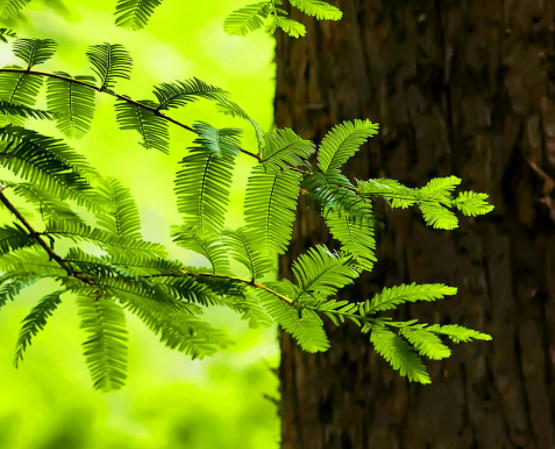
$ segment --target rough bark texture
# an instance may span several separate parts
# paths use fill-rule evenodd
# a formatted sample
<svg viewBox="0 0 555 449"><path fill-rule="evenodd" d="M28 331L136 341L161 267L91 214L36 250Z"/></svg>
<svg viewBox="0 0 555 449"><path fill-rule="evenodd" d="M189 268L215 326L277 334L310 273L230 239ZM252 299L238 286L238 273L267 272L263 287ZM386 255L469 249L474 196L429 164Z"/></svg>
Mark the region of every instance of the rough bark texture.
<svg viewBox="0 0 555 449"><path fill-rule="evenodd" d="M489 193L497 210L486 218L461 220L461 228L450 233L427 229L417 211L390 211L380 205L385 227L379 236L379 261L376 269L349 292L350 300L363 300L380 288L406 282L444 282L460 288L458 297L436 304L418 303L399 311L398 317L420 318L422 322L458 323L491 333L494 342L457 345L450 360L427 363L433 382L431 386L410 385L373 352L368 338L352 327L328 328L333 348L325 354L304 354L288 335L281 335L282 361L280 369L282 384L283 449L555 448L555 208L551 198L555 175L555 6L554 0L337 0L345 16L339 23L318 23L293 11L291 16L307 24L308 37L297 40L279 34L277 42L276 126L292 128L317 142L331 126L346 119L369 118L382 126L378 136L348 165L347 174L360 179L381 176L397 179L410 186L421 186L434 176L458 175L464 179L463 188ZM285 275L288 263L309 245L330 239L319 217L300 207L291 253L280 261Z"/></svg>

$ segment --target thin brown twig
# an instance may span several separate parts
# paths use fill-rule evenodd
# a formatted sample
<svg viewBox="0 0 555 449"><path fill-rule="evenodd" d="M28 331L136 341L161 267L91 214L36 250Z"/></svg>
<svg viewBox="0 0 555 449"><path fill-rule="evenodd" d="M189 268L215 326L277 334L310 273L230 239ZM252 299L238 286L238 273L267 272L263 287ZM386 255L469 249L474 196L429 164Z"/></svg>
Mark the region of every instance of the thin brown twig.
<svg viewBox="0 0 555 449"><path fill-rule="evenodd" d="M164 273L149 275L140 276L144 278L167 277L207 277L231 280L231 281L243 283L254 287L260 289L264 290L281 299L291 305L294 305L294 301L291 299L271 289L265 285L254 280L249 280L233 276L224 275L215 273L202 273L182 271L181 273Z"/></svg>
<svg viewBox="0 0 555 449"><path fill-rule="evenodd" d="M28 231L30 237L37 241L38 244L44 249L51 259L55 261L61 268L65 270L68 275L76 278L90 285L91 281L84 273L74 272L64 259L55 252L41 236L41 233L37 232L34 228L25 218L21 213L8 199L4 194L3 191L5 187L0 187L0 202L5 205L7 209L11 211Z"/></svg>
<svg viewBox="0 0 555 449"><path fill-rule="evenodd" d="M198 135L199 133L192 127L166 115L156 108L139 102L128 97L100 87L96 86L85 81L75 79L67 76L46 72L27 69L9 68L1 68L0 73L21 73L30 75L41 76L49 78L58 79L68 82L78 84L101 93L105 93L135 106L140 107L151 112L155 115L171 123ZM260 156L239 147L239 151L260 161Z"/></svg>

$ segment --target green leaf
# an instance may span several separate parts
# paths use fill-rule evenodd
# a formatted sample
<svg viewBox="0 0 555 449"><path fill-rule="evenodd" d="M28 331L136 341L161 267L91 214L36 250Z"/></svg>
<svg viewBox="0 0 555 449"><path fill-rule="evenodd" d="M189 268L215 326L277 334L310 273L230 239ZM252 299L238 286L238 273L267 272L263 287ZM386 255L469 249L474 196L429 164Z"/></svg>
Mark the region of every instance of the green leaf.
<svg viewBox="0 0 555 449"><path fill-rule="evenodd" d="M367 216L363 218L351 217L348 213L332 210L326 215L325 220L334 238L338 240L342 243L342 250L354 256L358 265L365 270L372 271L374 263L377 260L375 255L376 243L374 237L374 231L373 220L370 209L366 205ZM366 206L361 203L361 208Z"/></svg>
<svg viewBox="0 0 555 449"><path fill-rule="evenodd" d="M83 344L84 352L93 383L96 389L106 392L117 390L124 386L127 376L127 335L125 313L114 301L108 299L85 296L80 296L77 301L79 308L79 315L81 319L81 328L87 332L88 338Z"/></svg>
<svg viewBox="0 0 555 449"><path fill-rule="evenodd" d="M419 207L422 211L425 222L429 225L436 229L452 230L458 227L458 220L454 213L438 204L428 203L419 203Z"/></svg>
<svg viewBox="0 0 555 449"><path fill-rule="evenodd" d="M29 69L36 65L43 63L50 59L54 55L57 48L57 43L51 39L17 39L13 45L13 53L27 64Z"/></svg>
<svg viewBox="0 0 555 449"><path fill-rule="evenodd" d="M259 251L252 241L252 234L248 233L243 226L235 231L229 230L225 230L223 234L223 238L225 246L228 251L234 259L246 267L249 271L253 279L259 279L271 270L273 261Z"/></svg>
<svg viewBox="0 0 555 449"><path fill-rule="evenodd" d="M377 134L379 125L373 123L369 120L356 120L353 122L346 121L341 124L335 126L325 135L319 148L318 157L318 166L324 172L328 172L339 173L339 168L351 157L352 157L369 138Z"/></svg>
<svg viewBox="0 0 555 449"><path fill-rule="evenodd" d="M0 141L4 147L0 154L0 160L4 168L11 170L14 174L24 178L38 187L62 199L70 198L77 201L79 205L85 205L91 208L100 207L100 206L88 180L97 177L96 171L88 165L85 158L66 145L63 141L42 135L33 131L11 125L0 129Z"/></svg>
<svg viewBox="0 0 555 449"><path fill-rule="evenodd" d="M157 7L161 4L163 0L118 0L115 13L116 15L115 25L125 29L138 30L142 29L146 26L156 7Z"/></svg>
<svg viewBox="0 0 555 449"><path fill-rule="evenodd" d="M419 284L413 283L409 285L404 284L385 289L380 293L375 295L371 302L369 313L374 313L378 311L390 310L396 308L397 305L407 302L414 302L419 300L432 302L438 299L442 299L447 295L454 295L458 292L456 288L447 286L441 283L431 284Z"/></svg>
<svg viewBox="0 0 555 449"><path fill-rule="evenodd" d="M463 180L455 176L448 176L450 177L436 178L431 180L422 188L416 191L418 197L425 198L428 200L432 199L443 200L447 200L455 189Z"/></svg>
<svg viewBox="0 0 555 449"><path fill-rule="evenodd" d="M16 223L12 226L6 225L0 227L0 253L4 254L23 248L35 245L37 241L29 235L28 231Z"/></svg>
<svg viewBox="0 0 555 449"><path fill-rule="evenodd" d="M251 118L238 104L228 99L217 102L217 107L219 113L230 116L234 118L241 118L249 122L253 128L255 132L258 144L259 152L261 152L264 145L264 136L265 134L256 121Z"/></svg>
<svg viewBox="0 0 555 449"><path fill-rule="evenodd" d="M97 228L92 228L81 223L68 221L53 221L48 222L44 234L54 237L65 237L75 242L84 241L90 242L115 255L128 253L153 257L166 257L166 250L161 244L144 241L136 238L132 238L109 233Z"/></svg>
<svg viewBox="0 0 555 449"><path fill-rule="evenodd" d="M48 318L51 316L61 302L60 296L65 290L61 290L50 294L41 299L39 302L26 317L23 321L23 325L19 336L17 344L14 364L17 368L19 361L23 361L23 355L27 347L31 345L32 338L37 335L39 331L43 330Z"/></svg>
<svg viewBox="0 0 555 449"><path fill-rule="evenodd" d="M487 214L493 210L495 206L488 204L486 201L489 195L482 193L476 193L472 191L467 191L465 192L461 192L455 200L455 204L458 210L460 210L465 216L475 216Z"/></svg>
<svg viewBox="0 0 555 449"><path fill-rule="evenodd" d="M236 157L239 153L240 141L240 137L242 133L242 129L230 128L217 129L206 123L202 122L197 122L193 124L193 128L199 137L193 142L201 148L208 151L218 157Z"/></svg>
<svg viewBox="0 0 555 449"><path fill-rule="evenodd" d="M272 1L266 1L246 6L230 14L224 23L224 29L228 34L238 36L245 36L249 33L262 27L271 10Z"/></svg>
<svg viewBox="0 0 555 449"><path fill-rule="evenodd" d="M35 75L29 75L25 73L9 72L4 72L0 74L0 100L12 104L27 107L31 107L35 105L38 94L43 83L43 78ZM0 126L5 126L11 123L13 124L20 125L25 121L21 114L16 114L7 110L3 112L0 122Z"/></svg>
<svg viewBox="0 0 555 449"><path fill-rule="evenodd" d="M8 43L8 38L16 38L17 34L11 29L9 29L5 27L1 27L0 30L0 41L4 43ZM0 9L0 18L5 19L4 15L5 9L5 4L4 6L4 10ZM23 0L24 5L29 0ZM3 1L7 4L6 0ZM1 5L0 8L2 8Z"/></svg>
<svg viewBox="0 0 555 449"><path fill-rule="evenodd" d="M177 173L176 190L179 212L185 214L184 220L185 226L196 227L201 231L218 233L223 228L226 210L229 203L230 187L232 181L236 150L227 145L213 141L211 135L203 132L195 142L198 146L192 148L189 154L181 161L182 169ZM222 148L222 155L217 155L211 150L212 146ZM207 147L207 141L211 143ZM232 138L228 135L228 139Z"/></svg>
<svg viewBox="0 0 555 449"><path fill-rule="evenodd" d="M359 275L358 271L353 268L351 259L341 254L332 254L329 249L323 245L318 245L309 249L306 253L301 255L293 262L292 269L298 284L298 288L294 300L301 301L304 299L312 298L321 300L336 293L338 289L352 283Z"/></svg>
<svg viewBox="0 0 555 449"><path fill-rule="evenodd" d="M400 334L404 337L413 345L420 355L428 357L433 360L439 360L447 358L451 355L451 350L442 343L441 339L432 333L425 330L417 329L412 329L400 329Z"/></svg>
<svg viewBox="0 0 555 449"><path fill-rule="evenodd" d="M386 359L394 369L399 371L401 376L406 377L412 382L417 382L428 385L431 381L424 365L419 357L413 350L404 340L394 333L386 329L374 327L371 333L371 341L376 351Z"/></svg>
<svg viewBox="0 0 555 449"><path fill-rule="evenodd" d="M320 0L290 0L291 4L306 14L310 16L316 17L317 20L332 20L336 21L341 19L343 14L340 9L325 2Z"/></svg>
<svg viewBox="0 0 555 449"><path fill-rule="evenodd" d="M169 151L169 136L168 121L162 117L156 115L153 111L124 100L118 99L115 106L117 114L116 120L121 130L130 130L139 132L143 140L140 144L147 149L155 149L167 154ZM138 103L154 109L157 109L157 104L148 100L143 100Z"/></svg>
<svg viewBox="0 0 555 449"><path fill-rule="evenodd" d="M0 100L0 113L7 115L16 116L24 119L31 118L41 120L54 120L54 114L49 111L39 110L20 104L11 103L4 100Z"/></svg>
<svg viewBox="0 0 555 449"><path fill-rule="evenodd" d="M10 19L18 16L20 12L31 0L2 0L0 3L0 19L3 20Z"/></svg>
<svg viewBox="0 0 555 449"><path fill-rule="evenodd" d="M229 264L225 248L218 240L209 234L203 233L196 229L183 226L179 227L175 227L172 234L175 243L182 247L195 252L205 257L210 263L213 268L213 272L223 274L229 272Z"/></svg>
<svg viewBox="0 0 555 449"><path fill-rule="evenodd" d="M258 290L258 295L267 312L284 330L292 335L304 351L313 352L326 351L330 346L327 336L322 326L322 322L317 316L310 314L301 315L295 307L287 303L270 292L263 290ZM274 282L268 283L265 285L275 291L287 297L291 298L296 294L296 290L295 286L287 281Z"/></svg>
<svg viewBox="0 0 555 449"><path fill-rule="evenodd" d="M281 169L286 169L290 166L297 167L302 165L306 165L308 160L315 150L314 145L311 141L303 139L290 129L286 128L264 134L264 143L261 161L266 168L275 171Z"/></svg>
<svg viewBox="0 0 555 449"><path fill-rule="evenodd" d="M222 89L208 84L196 78L183 81L178 81L174 83L163 83L159 86L155 87L154 94L158 100L157 110L167 110L180 107L196 101L200 99L206 99L214 101L223 102L227 101L229 94Z"/></svg>
<svg viewBox="0 0 555 449"><path fill-rule="evenodd" d="M306 27L302 24L294 20L281 17L271 17L276 21L268 25L267 30L268 31L274 32L276 27L276 26L280 28L287 34L292 37L297 38L306 36Z"/></svg>
<svg viewBox="0 0 555 449"><path fill-rule="evenodd" d="M11 188L13 192L35 206L40 213L43 221L47 221L51 219L58 219L76 221L82 222L82 219L65 203L55 196L31 183L20 183L2 182L7 188Z"/></svg>
<svg viewBox="0 0 555 449"><path fill-rule="evenodd" d="M86 54L92 66L94 72L99 78L101 83L100 88L110 90L114 88L117 78L130 80L130 73L132 69L133 61L125 47L119 44L115 44L103 43L104 44L89 46Z"/></svg>
<svg viewBox="0 0 555 449"><path fill-rule="evenodd" d="M427 327L422 327L422 329L426 331L448 336L450 339L456 343L463 342L471 342L473 339L489 341L493 339L490 335L473 330L456 324L444 325L435 324Z"/></svg>
<svg viewBox="0 0 555 449"><path fill-rule="evenodd" d="M133 239L141 239L141 225L139 213L136 203L130 193L129 189L123 187L117 179L113 178L109 178L98 185L97 189L111 206L108 210L97 213L99 227L100 227L111 233Z"/></svg>
<svg viewBox="0 0 555 449"><path fill-rule="evenodd" d="M47 100L48 108L57 116L57 127L67 138L81 138L89 131L94 114L95 104L95 91L92 89L81 84L56 78L49 78L47 84ZM62 72L55 72L56 74L71 78L69 74ZM82 77L77 76L75 79L80 80Z"/></svg>
<svg viewBox="0 0 555 449"><path fill-rule="evenodd" d="M155 334L160 336L160 340L168 347L190 356L194 359L202 359L215 353L221 348L225 348L231 345L232 343L223 332L213 328L207 323L185 312L159 313L146 310L136 311L132 313L136 313Z"/></svg>
<svg viewBox="0 0 555 449"><path fill-rule="evenodd" d="M0 257L0 270L7 273L11 273L23 276L28 276L41 278L52 277L64 277L68 274L55 262L49 259L48 254L41 248L37 246L27 248L23 248L19 250L5 254Z"/></svg>
<svg viewBox="0 0 555 449"><path fill-rule="evenodd" d="M268 257L272 257L276 254L284 254L290 241L300 187L300 174L290 171L282 171L274 173L265 172L263 166L256 166L248 180L245 203L245 213L246 231L251 236L252 242L256 249Z"/></svg>
<svg viewBox="0 0 555 449"><path fill-rule="evenodd" d="M26 287L31 285L38 281L41 277L34 274L9 273L0 277L0 310L9 300L13 301L16 296Z"/></svg>

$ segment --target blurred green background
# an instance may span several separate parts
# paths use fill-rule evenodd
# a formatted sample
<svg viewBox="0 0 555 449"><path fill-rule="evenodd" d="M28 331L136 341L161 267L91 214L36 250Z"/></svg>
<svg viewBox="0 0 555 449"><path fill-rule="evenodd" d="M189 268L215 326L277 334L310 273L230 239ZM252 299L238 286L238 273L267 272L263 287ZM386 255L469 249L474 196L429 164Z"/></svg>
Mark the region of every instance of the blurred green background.
<svg viewBox="0 0 555 449"><path fill-rule="evenodd" d="M84 334L79 328L75 305L69 296L34 341L19 369L13 368L13 353L20 323L32 306L52 286L42 283L30 288L15 301L4 307L0 316L0 448L21 449L73 449L116 448L123 449L216 448L221 449L278 448L279 426L276 406L264 396L277 396L278 382L272 370L280 362L275 328L258 331L248 330L245 322L226 310L213 310L209 315L213 325L226 329L238 345L204 361L194 361L165 347L135 318L128 316L130 337L129 377L127 386L118 393L102 394L93 390L81 350ZM53 38L60 44L56 57L42 67L47 71L64 71L74 75L91 74L85 54L88 45L104 42L121 43L129 49L134 59L133 80L118 82L117 91L137 99L151 98L152 85L195 77L230 91L238 103L266 130L272 127L273 65L273 40L260 31L246 38L230 37L223 32L222 21L231 11L244 4L244 0L206 0L200 1L166 0L157 11L146 30L133 32L115 28L113 20L114 0L33 0L22 18L10 24L21 37ZM140 208L145 238L167 244L172 256L196 265L204 264L202 258L170 245L169 227L181 221L176 209L172 183L179 161L192 141L192 136L182 129L171 129L171 152L169 156L140 147L138 134L120 131L115 124L112 97L99 95L92 131L86 138L71 142L104 175L117 177L131 190ZM188 123L202 119L216 126L239 126L249 131L248 124L216 113L215 107L207 102L198 102L171 115ZM234 227L242 224L241 208L246 174L253 162L244 158L240 162L233 188L233 202L227 224ZM29 127L62 138L51 124L29 122ZM7 44L0 47L1 66L16 63ZM253 148L254 136L248 131L243 146ZM1 221L11 221L11 217L2 211Z"/></svg>

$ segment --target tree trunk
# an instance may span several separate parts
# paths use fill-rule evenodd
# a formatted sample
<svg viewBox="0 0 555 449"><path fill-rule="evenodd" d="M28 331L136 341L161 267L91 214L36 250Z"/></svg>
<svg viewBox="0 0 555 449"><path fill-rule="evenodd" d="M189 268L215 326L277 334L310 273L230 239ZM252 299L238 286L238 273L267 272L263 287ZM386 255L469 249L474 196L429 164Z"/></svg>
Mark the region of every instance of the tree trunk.
<svg viewBox="0 0 555 449"><path fill-rule="evenodd" d="M291 17L307 24L307 37L296 40L279 33L277 40L276 126L290 127L316 142L337 122L365 117L380 124L380 133L348 165L345 173L351 178L389 177L411 186L423 186L431 177L453 175L463 177L463 188L489 193L496 210L486 217L461 220L461 228L447 233L426 228L417 210L389 210L380 202L378 206L384 226L378 237L379 259L375 269L347 293L350 301L364 300L384 286L410 282L444 282L460 289L457 297L436 304L416 303L397 311L398 318L418 318L422 323L458 323L492 334L493 341L456 345L448 360L426 362L433 382L428 386L410 384L374 352L368 337L353 326L327 327L333 347L328 352L314 355L302 352L289 335L281 334L282 449L358 449L555 448L555 236L555 208L551 198L555 175L555 1L545 0L335 0L345 13L341 22L317 22L292 10ZM301 204L290 253L279 261L285 276L289 262L310 245L330 240L323 221Z"/></svg>

